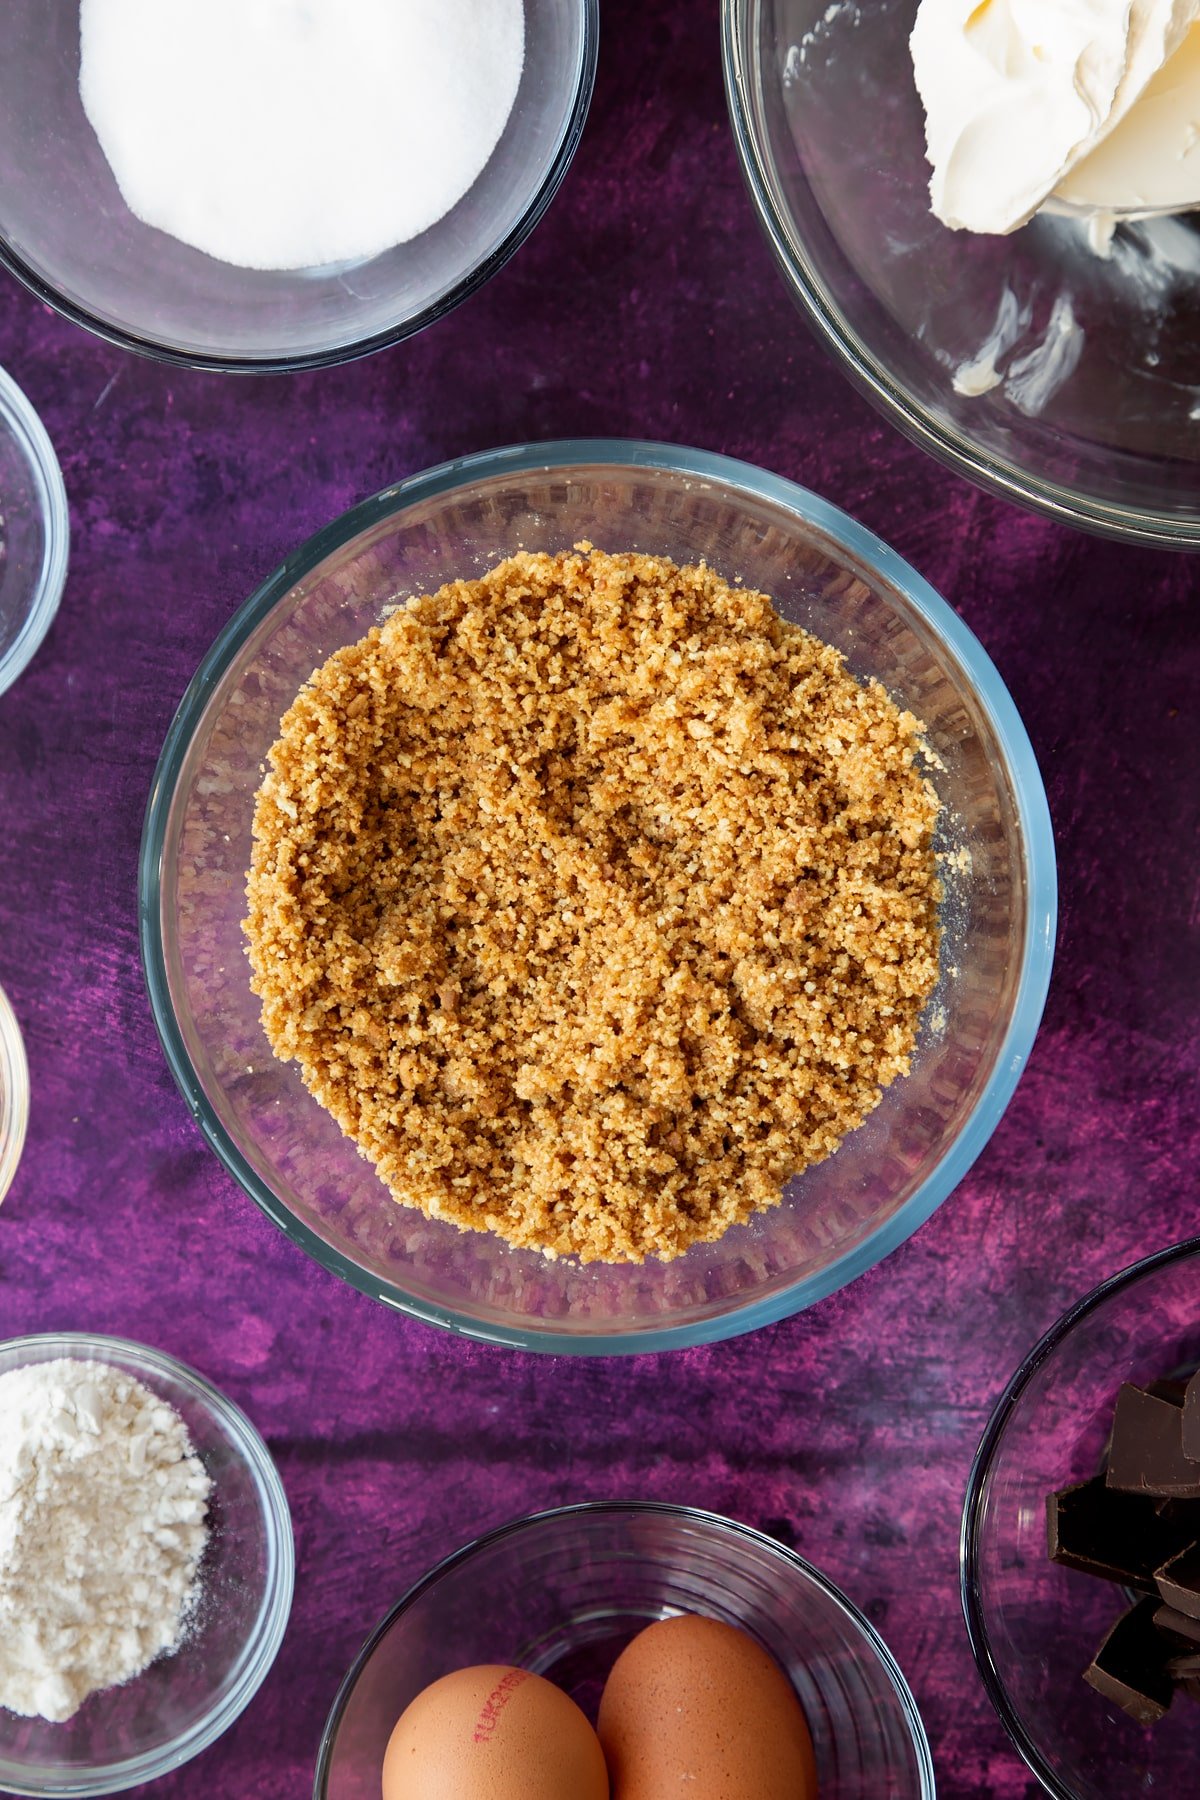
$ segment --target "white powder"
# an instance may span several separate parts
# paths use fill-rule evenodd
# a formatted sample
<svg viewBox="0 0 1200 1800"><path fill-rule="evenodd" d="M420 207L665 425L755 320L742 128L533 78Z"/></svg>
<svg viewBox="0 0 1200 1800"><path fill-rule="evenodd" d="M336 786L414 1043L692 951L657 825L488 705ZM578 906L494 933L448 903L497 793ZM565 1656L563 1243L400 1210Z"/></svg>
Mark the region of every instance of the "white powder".
<svg viewBox="0 0 1200 1800"><path fill-rule="evenodd" d="M138 218L222 260L258 269L295 269L364 259L418 235L444 216L473 186L501 137L518 91L524 56L524 0L82 0L80 88L82 102L128 207Z"/></svg>
<svg viewBox="0 0 1200 1800"><path fill-rule="evenodd" d="M105 1364L62 1359L0 1374L0 1705L20 1714L61 1721L70 1717L91 1692L125 1682L142 1671L155 1657L176 1647L195 1597L197 1566L207 1538L206 1501L211 1484L175 1411L140 1382Z"/></svg>

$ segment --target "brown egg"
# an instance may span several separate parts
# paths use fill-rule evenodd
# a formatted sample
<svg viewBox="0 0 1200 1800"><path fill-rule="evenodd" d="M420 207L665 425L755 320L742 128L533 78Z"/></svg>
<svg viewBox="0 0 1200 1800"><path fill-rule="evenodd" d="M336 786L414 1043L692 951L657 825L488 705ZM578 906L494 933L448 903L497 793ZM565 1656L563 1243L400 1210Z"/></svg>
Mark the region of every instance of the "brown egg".
<svg viewBox="0 0 1200 1800"><path fill-rule="evenodd" d="M612 1800L730 1800L815 1800L817 1781L812 1743L805 1717L791 1684L773 1658L745 1632L707 1618L682 1614L659 1622L640 1633L618 1657L605 1687L599 1713L598 1731L612 1782Z"/></svg>
<svg viewBox="0 0 1200 1800"><path fill-rule="evenodd" d="M394 1728L384 1758L381 1800L609 1800L609 1783L600 1744L587 1718L566 1693L537 1675L501 1664L459 1670L427 1686L407 1707Z"/></svg>

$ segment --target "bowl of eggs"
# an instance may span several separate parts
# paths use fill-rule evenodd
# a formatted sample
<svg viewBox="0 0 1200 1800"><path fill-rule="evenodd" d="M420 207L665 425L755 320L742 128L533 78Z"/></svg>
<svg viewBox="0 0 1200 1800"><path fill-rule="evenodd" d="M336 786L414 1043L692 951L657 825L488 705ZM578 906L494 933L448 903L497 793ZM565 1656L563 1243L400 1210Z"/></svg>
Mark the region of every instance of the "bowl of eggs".
<svg viewBox="0 0 1200 1800"><path fill-rule="evenodd" d="M13 0L0 15L0 258L32 291L66 316L124 347L197 368L260 371L327 366L394 343L444 315L495 273L531 233L556 194L581 135L593 85L598 41L598 0L448 0L436 10L375 0L345 8L339 0L235 0L164 8L137 0L86 0L47 7L38 0Z"/></svg>
<svg viewBox="0 0 1200 1800"><path fill-rule="evenodd" d="M788 289L820 338L869 398L916 442L970 479L1060 520L1120 537L1178 547L1200 545L1200 213L1170 210L1200 203L1200 156L1193 154L1200 89L1200 31L1185 8L1064 5L947 7L932 0L723 0L723 47L727 94L735 141L752 201ZM1146 83L1139 105L1060 187L1052 134L1064 122L1080 147L1116 118L1106 110L1126 56L1119 105ZM1152 178L1140 182L1135 130L1140 117L1179 134ZM1106 92L1076 90L1079 68L1105 69ZM1140 50L1133 41L1152 13Z"/></svg>
<svg viewBox="0 0 1200 1800"><path fill-rule="evenodd" d="M609 1800L634 1800L722 1776L730 1788L767 1800L933 1800L932 1760L912 1695L884 1643L854 1606L802 1558L748 1527L703 1511L670 1505L598 1503L567 1507L521 1519L459 1550L424 1577L381 1622L344 1680L325 1729L315 1778L314 1800L377 1800L431 1800Z"/></svg>
<svg viewBox="0 0 1200 1800"><path fill-rule="evenodd" d="M731 1336L799 1311L868 1268L915 1230L961 1179L996 1127L1028 1056L1049 980L1055 921L1054 853L1046 801L1031 746L997 671L953 610L883 543L818 497L747 464L672 446L602 441L519 446L461 459L384 491L305 544L237 613L203 661L170 728L149 799L140 870L140 944L154 1015L172 1071L201 1130L243 1190L310 1256L387 1305L482 1340L561 1354L639 1353ZM884 896L861 872L879 840L877 810L839 833L826 822L862 788L863 717L874 708L871 743L907 741L904 781L922 809L879 881L918 858L924 911L886 964L879 943L908 929L908 888ZM922 952L925 1000L904 993L911 1055L884 1091L873 1059L898 1005L866 998L843 1039L840 1007L863 971L899 966L940 927L940 958ZM857 1056L869 1111L817 1156L771 1139L773 1120L812 1118ZM814 810L808 760L776 755L821 717L790 657L819 657L845 708L811 755L840 763ZM654 1239L595 1247L600 1230L653 1218ZM817 943L845 892L863 895L840 911L850 950ZM812 833L838 837L839 865Z"/></svg>

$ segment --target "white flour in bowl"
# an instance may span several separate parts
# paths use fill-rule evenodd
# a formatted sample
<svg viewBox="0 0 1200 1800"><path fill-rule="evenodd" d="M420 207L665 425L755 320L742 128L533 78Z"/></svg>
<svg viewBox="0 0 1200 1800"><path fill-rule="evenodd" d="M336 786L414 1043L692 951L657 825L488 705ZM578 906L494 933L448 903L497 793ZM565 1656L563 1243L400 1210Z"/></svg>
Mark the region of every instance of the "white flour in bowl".
<svg viewBox="0 0 1200 1800"><path fill-rule="evenodd" d="M178 1414L146 1386L108 1364L60 1358L0 1374L0 1706L23 1715L66 1721L92 1692L126 1682L177 1645L196 1597L196 1572L207 1538L207 1498L211 1484Z"/></svg>
<svg viewBox="0 0 1200 1800"><path fill-rule="evenodd" d="M81 100L127 205L139 219L223 261L257 269L298 269L365 259L413 238L443 217L470 189L495 151L516 97L524 60L524 0L170 0L81 0Z"/></svg>

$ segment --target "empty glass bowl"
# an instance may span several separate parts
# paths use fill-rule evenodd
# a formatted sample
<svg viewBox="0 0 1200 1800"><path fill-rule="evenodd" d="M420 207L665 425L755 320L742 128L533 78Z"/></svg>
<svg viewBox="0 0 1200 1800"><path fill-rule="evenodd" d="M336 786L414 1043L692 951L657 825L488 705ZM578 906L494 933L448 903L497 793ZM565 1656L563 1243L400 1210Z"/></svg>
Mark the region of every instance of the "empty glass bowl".
<svg viewBox="0 0 1200 1800"><path fill-rule="evenodd" d="M799 1310L874 1263L922 1222L964 1174L996 1126L1027 1057L1047 990L1054 934L1055 872L1048 811L1031 748L1007 693L981 647L944 602L888 548L826 502L758 469L700 452L603 440L492 451L432 470L359 506L304 546L241 608L203 662L171 727L151 792L140 869L140 938L155 1018L175 1077L209 1141L246 1191L314 1257L360 1287L405 1311L488 1340L560 1351L643 1351L728 1336ZM944 804L943 846L948 852L942 979L927 1014L912 1070L833 1157L789 1184L783 1204L672 1263L614 1266L548 1260L394 1204L370 1167L305 1089L296 1069L272 1059L249 984L241 926L254 799L282 715L314 668L411 596L485 569L520 547L563 550L586 537L604 549L638 549L711 565L771 594L783 613L844 651L859 676L874 675L923 721L940 765L932 774Z"/></svg>
<svg viewBox="0 0 1200 1800"><path fill-rule="evenodd" d="M517 98L500 142L479 179L450 212L415 240L358 263L290 272L259 272L222 263L141 222L128 210L79 99L79 0L5 0L0 20L0 257L37 295L77 322L129 348L197 367L251 370L290 369L340 362L402 339L442 316L496 272L529 235L548 207L574 154L590 100L597 52L598 0L525 0L525 63Z"/></svg>
<svg viewBox="0 0 1200 1800"><path fill-rule="evenodd" d="M907 44L919 0L723 0L723 40L727 91L736 142L752 198L786 282L819 334L870 398L916 441L974 480L1075 525L1169 545L1200 545L1200 214L1122 225L1106 258L1089 247L1087 221L1041 216L1008 238L949 231L930 212L923 116Z"/></svg>
<svg viewBox="0 0 1200 1800"><path fill-rule="evenodd" d="M66 578L69 532L67 499L56 455L38 416L16 383L0 368L0 695L18 678L36 652L55 617Z"/></svg>
<svg viewBox="0 0 1200 1800"><path fill-rule="evenodd" d="M493 1662L524 1667L564 1687L594 1722L606 1675L625 1644L649 1623L675 1612L698 1612L746 1630L776 1658L795 1686L813 1735L822 1800L933 1800L934 1780L929 1750L913 1697L888 1650L870 1624L829 1582L799 1556L744 1525L684 1506L603 1503L568 1507L524 1518L469 1545L440 1564L407 1594L374 1632L343 1683L324 1732L313 1800L377 1800L384 1749L400 1712L427 1684L458 1668Z"/></svg>
<svg viewBox="0 0 1200 1800"><path fill-rule="evenodd" d="M27 1127L29 1104L29 1079L27 1062L20 1027L5 993L0 988L0 1202L8 1191L20 1161Z"/></svg>
<svg viewBox="0 0 1200 1800"><path fill-rule="evenodd" d="M1194 1794L1200 1758L1200 1706L1180 1695L1159 1724L1146 1731L1081 1679L1106 1634L1131 1599L1123 1588L1050 1562L1046 1542L1046 1497L1050 1492L1094 1477L1102 1466L1119 1387L1178 1375L1200 1364L1200 1242L1200 1236L1146 1259L1101 1285L1062 1317L1036 1346L1009 1384L994 1411L972 1468L962 1523L962 1598L971 1642L987 1691L1022 1757L1055 1800L1131 1800L1135 1796Z"/></svg>
<svg viewBox="0 0 1200 1800"><path fill-rule="evenodd" d="M286 1495L265 1444L241 1411L194 1371L153 1349L114 1338L72 1333L13 1339L0 1346L0 1373L60 1358L102 1362L117 1367L158 1393L180 1415L213 1485L209 1500L209 1538L200 1567L201 1596L182 1645L125 1685L89 1696L71 1720L55 1724L0 1709L0 1790L28 1796L89 1796L120 1792L169 1772L207 1747L240 1715L263 1681L278 1651L291 1606L295 1554Z"/></svg>

